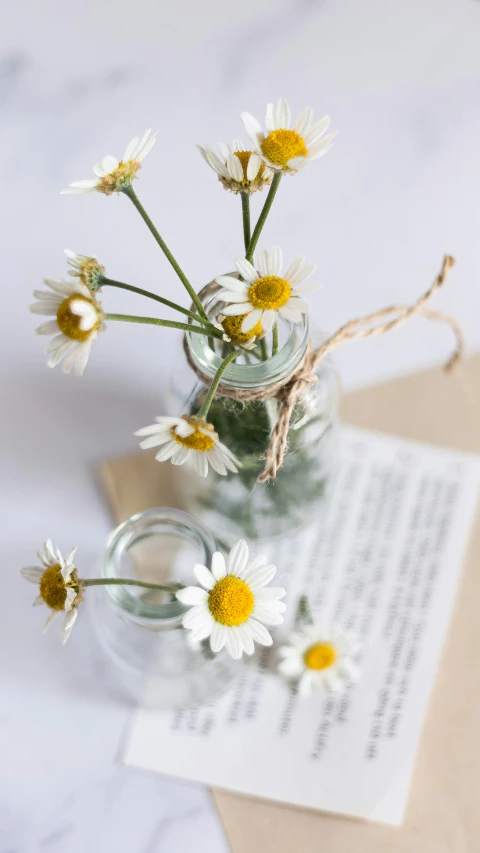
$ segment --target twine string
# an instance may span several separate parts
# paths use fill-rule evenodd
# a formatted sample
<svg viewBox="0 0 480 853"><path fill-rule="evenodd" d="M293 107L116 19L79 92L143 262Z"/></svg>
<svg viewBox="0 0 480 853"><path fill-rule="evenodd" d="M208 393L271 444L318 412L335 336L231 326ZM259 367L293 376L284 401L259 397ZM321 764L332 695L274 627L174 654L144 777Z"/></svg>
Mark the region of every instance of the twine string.
<svg viewBox="0 0 480 853"><path fill-rule="evenodd" d="M306 387L317 382L316 370L320 363L330 352L346 343L384 334L398 328L414 316L420 316L449 325L455 336L455 349L444 366L445 370L450 371L462 356L464 345L462 330L457 321L449 315L430 308L428 303L444 283L451 268L455 262L453 257L446 255L443 260L442 267L432 286L414 303L406 306L391 306L350 321L343 325L318 348L314 350L309 344L303 357L290 376L260 389L236 389L220 384L216 394L244 402L277 399L280 404L278 419L271 433L269 445L266 452L264 469L258 477L258 482L262 483L274 478L282 464L287 447L289 426L296 400ZM199 378L208 386L212 378L203 373L193 359L186 337L184 337L184 351L189 365ZM198 295L203 299L218 292L218 285L210 283Z"/></svg>

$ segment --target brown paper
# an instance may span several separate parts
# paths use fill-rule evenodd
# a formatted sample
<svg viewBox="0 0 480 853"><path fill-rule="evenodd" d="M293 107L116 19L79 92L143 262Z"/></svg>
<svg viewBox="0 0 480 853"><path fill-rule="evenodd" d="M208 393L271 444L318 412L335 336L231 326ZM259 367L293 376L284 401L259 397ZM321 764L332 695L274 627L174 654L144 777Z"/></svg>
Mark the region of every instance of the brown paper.
<svg viewBox="0 0 480 853"><path fill-rule="evenodd" d="M217 790L213 795L233 853L387 853L477 853L480 849L480 668L479 664L480 546L480 516L468 553L459 594L422 736L405 824L399 829L294 808ZM424 441L473 452L480 452L480 353L462 362L453 374L445 375L438 369L424 371L347 395L342 402L342 416L345 421L365 428L386 431L410 439ZM119 521L136 511L157 505L181 505L173 485L172 466L152 466L152 455L145 453L107 462L102 466L101 475L115 520Z"/></svg>

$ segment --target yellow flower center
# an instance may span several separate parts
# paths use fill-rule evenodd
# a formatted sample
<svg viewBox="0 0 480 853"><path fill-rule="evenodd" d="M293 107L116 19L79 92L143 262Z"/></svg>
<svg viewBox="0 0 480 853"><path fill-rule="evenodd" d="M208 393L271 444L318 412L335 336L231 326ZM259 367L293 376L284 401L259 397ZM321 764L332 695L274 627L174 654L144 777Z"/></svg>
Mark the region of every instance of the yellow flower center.
<svg viewBox="0 0 480 853"><path fill-rule="evenodd" d="M249 151L235 151L234 153L238 158L242 166L244 178L243 182L249 183L247 176L247 169L250 158L253 152ZM265 166L262 164L255 179L254 178L255 183L260 182L263 174L265 170Z"/></svg>
<svg viewBox="0 0 480 853"><path fill-rule="evenodd" d="M337 653L335 647L329 643L318 643L308 648L304 655L304 662L306 667L317 671L327 669L333 665L337 657Z"/></svg>
<svg viewBox="0 0 480 853"><path fill-rule="evenodd" d="M284 306L290 297L291 293L291 286L285 279L275 276L265 276L256 280L250 285L248 293L248 299L252 306L257 309L268 310L276 310Z"/></svg>
<svg viewBox="0 0 480 853"><path fill-rule="evenodd" d="M115 191L119 192L129 186L134 178L136 178L136 174L141 167L141 163L136 160L132 160L125 162L121 161L116 169L109 174L99 180L96 186L96 190L106 195L110 195Z"/></svg>
<svg viewBox="0 0 480 853"><path fill-rule="evenodd" d="M57 323L60 330L66 336L76 341L81 342L86 341L94 330L98 329L101 323L98 311L93 301L81 295L75 294L62 301L57 311ZM81 328L82 316L74 312L71 306L73 301L77 302L82 301L94 306L97 314L97 321L90 329L86 330Z"/></svg>
<svg viewBox="0 0 480 853"><path fill-rule="evenodd" d="M177 443L183 446L197 451L206 452L211 450L215 444L214 438L201 431L198 425L199 422L194 418L185 418L186 422L190 424L194 428L194 432L187 436L182 436L176 433L176 427L172 427L171 434ZM204 421L201 422L202 430L206 429L213 432L213 426Z"/></svg>
<svg viewBox="0 0 480 853"><path fill-rule="evenodd" d="M242 315L232 316L226 316L222 322L222 326L227 335L233 339L236 343L242 344L246 343L253 338L262 335L262 325L260 321L249 332L245 333L241 332L241 325L247 314Z"/></svg>
<svg viewBox="0 0 480 853"><path fill-rule="evenodd" d="M308 152L304 139L294 130L286 129L278 129L270 132L266 138L261 142L261 148L263 153L271 163L280 166L285 169L288 163L292 158L300 156L306 157Z"/></svg>
<svg viewBox="0 0 480 853"><path fill-rule="evenodd" d="M226 576L217 582L213 589L209 593L208 605L214 619L221 624L229 626L237 626L243 624L250 616L254 607L254 597L248 585L242 579L232 576Z"/></svg>
<svg viewBox="0 0 480 853"><path fill-rule="evenodd" d="M56 564L47 568L43 573L40 579L40 595L48 606L53 610L60 611L64 609L67 593L65 584L61 572L60 565Z"/></svg>

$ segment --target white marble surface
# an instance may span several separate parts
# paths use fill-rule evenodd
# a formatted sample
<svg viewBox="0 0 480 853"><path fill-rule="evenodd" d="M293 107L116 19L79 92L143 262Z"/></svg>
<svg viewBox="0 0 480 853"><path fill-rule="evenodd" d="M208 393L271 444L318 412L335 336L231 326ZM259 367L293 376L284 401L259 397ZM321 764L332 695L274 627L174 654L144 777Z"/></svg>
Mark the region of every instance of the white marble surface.
<svg viewBox="0 0 480 853"><path fill-rule="evenodd" d="M206 790L120 767L117 756L129 712L106 697L97 669L87 620L81 618L66 649L59 646L57 628L41 637L42 613L30 609L31 588L16 573L48 534L63 547L79 542L79 561L89 571L97 559L110 524L95 483L93 466L100 457L134 449L133 430L161 411L161 390L172 364L171 338L155 329L113 326L99 341L83 381L48 370L27 307L42 276L63 274L63 246L99 255L112 276L180 297L177 282L140 220L124 198L60 197L58 191L73 179L89 176L92 163L109 151L120 154L129 138L149 126L160 129L159 143L146 162L137 190L196 286L231 267L231 257L241 250L240 201L223 192L196 152L194 143L232 137L241 131L238 115L244 108L260 115L267 100L285 93L297 110L310 102L318 114L329 111L340 134L332 152L294 179L286 179L266 229L264 245L279 241L288 257L301 252L317 262L324 289L311 297L320 326L332 330L349 316L417 296L435 275L444 251L457 255L458 264L436 306L457 313L471 348L480 346L480 52L480 3L475 0L408 0L392 2L341 0L248 0L236 5L213 0L167 2L87 0L75 5L54 0L2 3L0 41L0 160L2 164L0 219L3 306L0 345L2 356L1 481L3 485L0 720L0 853L78 853L90 850L105 853L225 853L227 846ZM364 344L337 357L347 388L441 359L450 344L448 332L418 322L387 340ZM105 299L110 310L142 312L136 297L110 292Z"/></svg>

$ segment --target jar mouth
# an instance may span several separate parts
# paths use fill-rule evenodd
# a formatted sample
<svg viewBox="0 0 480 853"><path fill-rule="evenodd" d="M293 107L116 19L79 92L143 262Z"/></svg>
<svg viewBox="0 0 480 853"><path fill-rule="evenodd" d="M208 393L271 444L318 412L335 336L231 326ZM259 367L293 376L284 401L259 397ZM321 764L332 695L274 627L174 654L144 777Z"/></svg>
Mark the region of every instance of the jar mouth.
<svg viewBox="0 0 480 853"><path fill-rule="evenodd" d="M159 507L136 513L117 526L108 539L101 571L102 577L119 579L126 577L158 583L180 582L186 585L196 584L193 568L195 564L200 563L209 566L214 552L218 549L215 540L206 526L188 513L168 507ZM155 622L157 627L172 628L180 626L184 613L189 609L176 599L156 602L151 599L160 593L134 586L116 584L103 586L103 590L124 613L129 614L137 621L148 623ZM140 556L131 554L135 546L141 546ZM141 558L145 556L145 546L147 546L148 561Z"/></svg>
<svg viewBox="0 0 480 853"><path fill-rule="evenodd" d="M276 383L289 376L300 362L306 351L309 339L309 324L308 315L304 315L301 323L292 323L278 316L283 342L277 354L264 361L254 361L242 364L232 362L222 375L221 384L230 388L254 389L264 387ZM194 362L203 373L213 378L223 361L221 355L213 351L209 344L207 336L186 332L186 338L190 354ZM214 294L204 303L209 318L214 320L221 311L221 304Z"/></svg>

